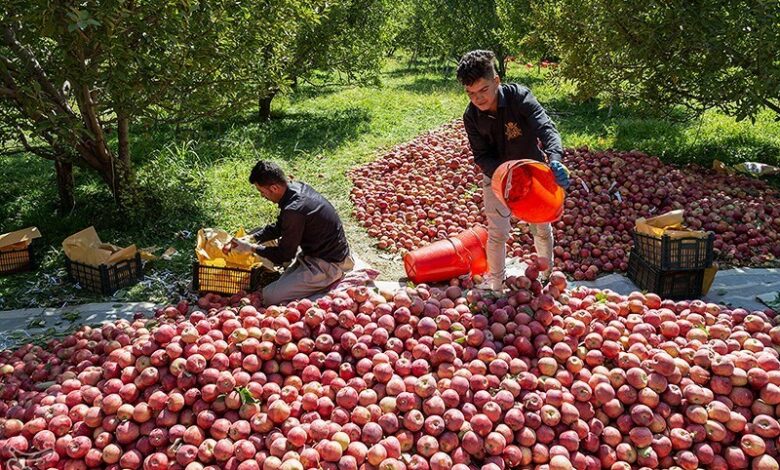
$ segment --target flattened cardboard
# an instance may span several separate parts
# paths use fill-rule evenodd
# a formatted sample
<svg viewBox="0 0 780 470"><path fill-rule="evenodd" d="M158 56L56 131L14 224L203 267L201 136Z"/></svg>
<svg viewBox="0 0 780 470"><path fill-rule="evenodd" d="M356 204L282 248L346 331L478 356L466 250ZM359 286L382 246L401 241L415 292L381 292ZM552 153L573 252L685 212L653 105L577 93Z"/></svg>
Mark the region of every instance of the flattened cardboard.
<svg viewBox="0 0 780 470"><path fill-rule="evenodd" d="M702 289L702 296L706 295L709 291L712 286L715 277L719 269L718 263L713 263L713 265L707 268L705 268L704 273Z"/></svg>
<svg viewBox="0 0 780 470"><path fill-rule="evenodd" d="M16 231L7 233L0 235L0 251L11 251L25 248L31 243L33 239L40 238L41 235L37 227L29 227Z"/></svg>
<svg viewBox="0 0 780 470"><path fill-rule="evenodd" d="M135 244L123 248L110 244L102 242L93 226L90 227L70 236L63 241L63 249L66 255L71 261L92 266L97 267L103 264L110 266L122 261L134 258L138 250Z"/></svg>
<svg viewBox="0 0 780 470"><path fill-rule="evenodd" d="M707 238L709 234L703 231L688 230L683 227L683 210L675 210L650 218L638 218L635 222L635 227L636 231L656 238L661 238L666 235L673 239L686 238L692 237L697 238Z"/></svg>

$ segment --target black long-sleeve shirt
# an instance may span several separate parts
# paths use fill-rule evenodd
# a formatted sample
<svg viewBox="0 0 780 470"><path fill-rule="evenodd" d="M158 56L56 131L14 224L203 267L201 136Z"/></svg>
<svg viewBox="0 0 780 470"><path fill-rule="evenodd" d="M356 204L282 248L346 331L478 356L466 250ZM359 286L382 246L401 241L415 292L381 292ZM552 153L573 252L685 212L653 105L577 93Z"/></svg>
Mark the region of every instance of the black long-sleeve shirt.
<svg viewBox="0 0 780 470"><path fill-rule="evenodd" d="M495 170L506 161L522 159L530 159L545 162L545 152L550 161L560 160L563 153L561 138L553 122L528 88L518 84L502 84L498 90L498 108L496 114L481 111L471 103L467 106L463 119L475 162L488 177L492 177ZM537 145L541 141L544 152Z"/></svg>
<svg viewBox="0 0 780 470"><path fill-rule="evenodd" d="M257 253L278 265L282 264L293 259L296 255L299 247L304 255L315 257L331 262L342 262L349 253L349 248L341 220L333 206L321 195L307 184L300 182L291 182L279 203L280 213L275 223L249 232L256 243L262 243L270 240L279 239L278 245L273 247L259 247Z"/></svg>

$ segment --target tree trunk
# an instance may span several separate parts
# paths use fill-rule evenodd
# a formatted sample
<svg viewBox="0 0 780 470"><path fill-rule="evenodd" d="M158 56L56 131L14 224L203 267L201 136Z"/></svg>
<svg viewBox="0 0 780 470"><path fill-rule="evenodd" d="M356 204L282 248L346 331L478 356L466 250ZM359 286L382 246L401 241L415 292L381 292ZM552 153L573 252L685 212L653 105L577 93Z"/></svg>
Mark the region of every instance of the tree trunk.
<svg viewBox="0 0 780 470"><path fill-rule="evenodd" d="M120 206L126 202L123 196L130 187L129 132L128 119L120 133L120 146L124 146L121 157L117 157L106 142L104 125L101 121L99 107L96 101L97 93L86 83L73 79L70 94L76 101L78 106L72 108L67 98L47 75L30 48L20 43L9 26L1 26L0 31L0 42L12 51L26 73L4 67L0 68L4 84L12 90L18 89L19 80L34 80L37 91L29 98L22 94L14 93L14 100L20 113L38 123L56 123L37 135L54 147L51 157L56 163L57 182L63 208L74 207L72 162L61 161L58 145L73 147L82 161L78 163L97 172L110 189L116 202ZM85 76L97 70L85 51L78 47L65 51ZM55 145L54 140L60 141Z"/></svg>
<svg viewBox="0 0 780 470"><path fill-rule="evenodd" d="M82 133L76 147L79 153L86 162L98 172L111 191L116 205L121 208L127 207L130 202L127 198L129 186L129 119L118 109L118 133L120 152L124 149L124 154L116 155L108 145L103 124L99 119L98 106L94 99L92 91L87 84L81 84L78 89L80 91L76 96L85 132Z"/></svg>
<svg viewBox="0 0 780 470"><path fill-rule="evenodd" d="M124 149L121 155L116 154L108 146L99 146L94 140L87 136L82 137L75 146L82 160L91 168L97 172L110 191L117 207L126 208L130 202L129 198L131 185L131 172L128 136L125 132L119 131L119 147Z"/></svg>
<svg viewBox="0 0 780 470"><path fill-rule="evenodd" d="M117 206L121 209L127 208L130 204L130 171L119 158L113 158L109 164L101 171L102 178L108 186L112 193L113 198Z"/></svg>
<svg viewBox="0 0 780 470"><path fill-rule="evenodd" d="M258 116L261 121L266 121L270 120L271 114L271 103L273 99L277 93L277 91L272 91L267 95L259 97L259 107Z"/></svg>
<svg viewBox="0 0 780 470"><path fill-rule="evenodd" d="M115 198L119 203L120 207L127 207L130 203L130 189L132 185L132 173L130 143L130 120L128 116L122 112L119 112L117 117L118 149L118 158L116 158L115 173L117 192L115 190Z"/></svg>
<svg viewBox="0 0 780 470"><path fill-rule="evenodd" d="M497 64L498 62L498 68L497 72L502 81L503 80L504 80L506 73L506 63L507 57L502 55L503 56L498 57Z"/></svg>
<svg viewBox="0 0 780 470"><path fill-rule="evenodd" d="M130 164L130 155L129 132L129 118L123 114L118 114L118 128L119 158L126 169L129 171L131 167Z"/></svg>
<svg viewBox="0 0 780 470"><path fill-rule="evenodd" d="M412 53L407 65L407 69L410 71L413 69L417 59L417 48L416 46Z"/></svg>
<svg viewBox="0 0 780 470"><path fill-rule="evenodd" d="M56 178L59 196L59 209L61 214L68 214L75 208L73 163L58 159L55 162Z"/></svg>

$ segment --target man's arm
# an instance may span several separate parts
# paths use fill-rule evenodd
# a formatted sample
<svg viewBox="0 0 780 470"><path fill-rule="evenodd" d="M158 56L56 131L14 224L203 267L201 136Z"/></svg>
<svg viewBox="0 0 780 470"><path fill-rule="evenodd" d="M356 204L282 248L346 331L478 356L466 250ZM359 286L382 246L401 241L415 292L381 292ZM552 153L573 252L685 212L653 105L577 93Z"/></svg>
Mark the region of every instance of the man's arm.
<svg viewBox="0 0 780 470"><path fill-rule="evenodd" d="M248 234L253 243L262 243L280 238L281 234L281 230L279 228L279 224L278 219L275 223L271 224L251 230Z"/></svg>
<svg viewBox="0 0 780 470"><path fill-rule="evenodd" d="M551 162L561 160L563 153L561 138L553 122L539 103L530 90L528 90L524 98L518 105L519 112L526 117L531 128L542 141L544 151L548 156Z"/></svg>
<svg viewBox="0 0 780 470"><path fill-rule="evenodd" d="M302 239L305 226L305 218L302 214L292 211L283 211L280 215L279 223L281 235L278 245L271 247L259 246L256 251L257 254L268 259L278 266L294 258L300 245Z"/></svg>
<svg viewBox="0 0 780 470"><path fill-rule="evenodd" d="M500 164L497 157L494 147L478 131L476 123L470 115L466 113L463 118L466 131L475 162L482 170L485 175L491 177Z"/></svg>

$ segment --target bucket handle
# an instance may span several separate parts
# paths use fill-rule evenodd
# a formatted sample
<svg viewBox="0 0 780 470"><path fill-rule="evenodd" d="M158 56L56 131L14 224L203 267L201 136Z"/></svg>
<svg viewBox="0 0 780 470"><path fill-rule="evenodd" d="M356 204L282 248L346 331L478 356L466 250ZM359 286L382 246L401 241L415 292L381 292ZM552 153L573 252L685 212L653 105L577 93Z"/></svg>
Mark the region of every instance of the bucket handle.
<svg viewBox="0 0 780 470"><path fill-rule="evenodd" d="M508 172L504 189L504 200L509 202L509 198L512 185L512 181L513 169L510 169Z"/></svg>
<svg viewBox="0 0 780 470"><path fill-rule="evenodd" d="M472 260L473 261L470 250L458 250L458 246L455 243L454 239L451 237L447 239L453 246L454 250L458 257L461 262L465 263L465 265L469 267L469 274L471 271ZM460 251L465 251L465 254L458 252Z"/></svg>
<svg viewBox="0 0 780 470"><path fill-rule="evenodd" d="M475 228L471 227L466 230L469 232L479 241L481 242L481 240L479 234ZM481 243L480 243L484 249L485 248L486 248L485 244ZM469 255L471 258L471 254L470 250L466 250L469 251ZM473 262L473 256L472 258L471 262L472 260Z"/></svg>

